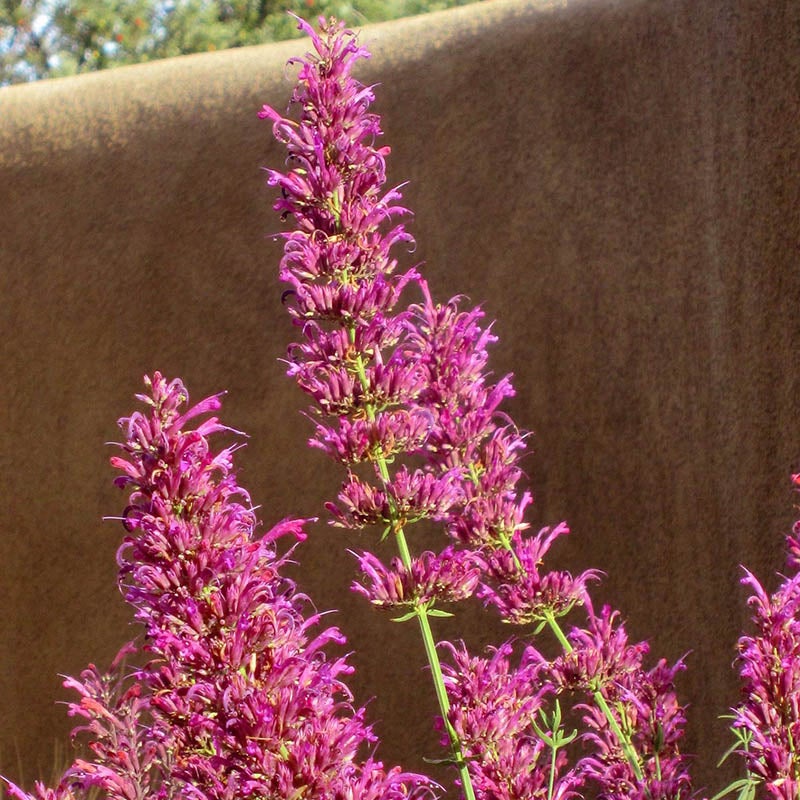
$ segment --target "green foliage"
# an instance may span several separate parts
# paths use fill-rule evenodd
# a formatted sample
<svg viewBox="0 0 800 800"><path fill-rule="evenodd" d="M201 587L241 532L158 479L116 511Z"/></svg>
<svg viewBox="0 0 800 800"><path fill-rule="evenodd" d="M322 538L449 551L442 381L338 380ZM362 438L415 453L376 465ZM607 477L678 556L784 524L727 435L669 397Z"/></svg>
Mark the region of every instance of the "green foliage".
<svg viewBox="0 0 800 800"><path fill-rule="evenodd" d="M294 22L286 12L291 11L306 19L332 15L356 26L465 4L474 0L0 0L0 86L45 78L69 75L190 53L212 51L291 38L299 35Z"/></svg>

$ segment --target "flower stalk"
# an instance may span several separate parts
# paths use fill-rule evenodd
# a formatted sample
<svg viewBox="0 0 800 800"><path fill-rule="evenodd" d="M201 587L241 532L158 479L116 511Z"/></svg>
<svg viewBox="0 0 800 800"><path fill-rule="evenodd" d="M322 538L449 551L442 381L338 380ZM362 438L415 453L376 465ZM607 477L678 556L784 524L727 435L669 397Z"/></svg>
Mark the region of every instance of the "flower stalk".
<svg viewBox="0 0 800 800"><path fill-rule="evenodd" d="M319 36L300 20L316 51L302 61L294 102L302 108L299 124L265 106L262 116L272 119L276 136L287 144L295 169L287 174L270 171L270 182L280 187L283 195L276 208L295 217L295 230L287 234L281 276L290 283L294 301L290 311L304 332L304 341L289 349L293 356L289 371L314 400L312 411L319 421L314 442L348 466L348 478L336 504L328 504L336 523L354 528L377 522L393 535L400 558L393 578L373 555L365 554L360 561L377 586L383 582L405 586L409 596L396 597L417 619L437 699L465 798L475 800L459 737L449 721L450 705L429 617L442 614L435 601L462 596L476 583L470 569L447 554L414 558L405 531L417 519L441 517L453 503L457 488L450 477L396 465L397 456L416 450L428 435L429 417L416 403L422 387L422 371L404 359L411 325L408 313L393 313L404 286L419 279L414 269L398 277L389 250L395 242L412 240L401 224L384 233L384 222L407 211L394 203L401 198L397 189L380 196L387 148L374 148L370 142L381 133L376 117L367 111L373 93L349 74L355 60L367 54L343 27L325 23ZM372 484L352 471L353 463L371 463L375 476ZM386 591L371 598L378 605L392 604ZM416 586L408 585L411 577L419 578Z"/></svg>
<svg viewBox="0 0 800 800"><path fill-rule="evenodd" d="M463 755L461 742L457 733L450 722L450 706L441 665L429 618L430 605L414 602L413 612L417 619L440 713L446 729L454 762L458 770L465 800L475 800L475 795L470 775ZM389 516L389 528L393 534L403 567L409 571L412 567L412 559L406 538L404 528L393 505L390 501ZM373 456L384 491L389 488L391 477L385 457L379 451ZM361 353L356 356L356 369L364 393L370 390ZM365 409L368 420L375 421L375 409L371 403L366 403ZM355 338L353 333L351 340Z"/></svg>
<svg viewBox="0 0 800 800"><path fill-rule="evenodd" d="M466 800L475 800L475 795L468 769L463 755L461 742L457 732L450 722L450 706L441 665L429 619L429 606L416 602L413 607L413 612L417 619L440 713L448 736L454 761L459 773L463 793ZM403 566L409 571L412 567L412 560L404 530L394 507L390 505L390 528L394 536ZM373 457L384 489L388 489L391 480L388 465L382 453L378 451ZM363 390L367 393L369 386L363 361L362 354L358 353L356 357L356 370ZM366 403L365 409L369 421L375 421L375 409L371 403ZM349 333L351 341L355 342L355 329L351 326Z"/></svg>
<svg viewBox="0 0 800 800"><path fill-rule="evenodd" d="M230 800L236 796L288 800L421 800L435 785L426 777L389 769L362 751L372 751L376 739L361 708L354 708L344 678L353 671L345 658L329 652L346 641L336 628L319 629L320 613L306 614L307 600L281 572L289 554L277 556L276 542L288 536L302 542L306 520L285 520L263 535L255 537L256 518L247 493L235 479L233 456L237 446L214 450L208 440L214 434L240 435L213 416L192 426L192 421L220 408L219 394L188 407L188 394L180 381L167 381L157 372L139 397L148 408L119 421L127 436L112 464L123 473L114 482L131 493L123 517L126 535L118 554L120 587L144 629L146 662L128 674L104 676L92 668L65 683L82 695L70 712L89 721L75 729L88 735L93 760L76 759L54 791L37 787L38 800L71 800L95 788L114 800ZM32 796L13 786L17 800L34 800Z"/></svg>
<svg viewBox="0 0 800 800"><path fill-rule="evenodd" d="M538 674L555 694L587 692L600 716L588 707L584 740L599 752L565 773L563 786L572 792L585 775L591 775L610 798L635 789L650 797L653 780L676 798L689 782L675 743L681 734L682 714L671 698L671 670L645 674L640 665L641 647L632 647L609 611L597 618L588 603L587 586L599 573L542 572L539 567L550 544L567 530L563 525L529 536L523 514L532 496L517 490L525 438L500 410L500 403L513 394L511 376L489 381L487 346L497 338L480 325L481 309L460 310L458 298L439 306L414 268L398 276L391 246L411 238L393 218L404 213L397 188L381 195L387 150L371 144L381 133L378 119L367 111L373 92L352 79L351 66L366 53L341 26L323 22L320 36L300 21L316 51L302 60L293 102L301 108L300 121L288 119L266 106L261 115L272 120L275 136L287 145L293 167L288 173L269 170L269 181L283 192L274 208L294 218L295 228L286 234L280 277L291 286L289 311L303 338L291 347L289 373L312 399L311 414L317 427L311 442L345 465L348 473L336 502L327 503L334 524L352 528L379 525L396 540L400 559L387 568L370 552L358 557L366 583L354 587L378 607L407 609L399 620L417 616L450 749L460 772L459 783L467 799L475 797L471 769L480 784L488 778L475 763L486 753L479 736L466 756L471 730L459 728L448 691L458 691L458 676L440 665L428 617L441 614L436 603L467 598L474 590L509 623L550 628L562 647L562 656ZM441 522L452 544L437 554L412 555L406 529L420 518ZM667 751L659 744L650 755L652 774L646 773L633 736L646 739L662 704L676 706L666 715L671 735ZM590 627L565 633L558 621L577 606L587 606ZM399 311L401 294L412 286L422 294L422 302ZM536 741L536 722L527 718L521 729ZM628 766L629 776L617 774L618 752ZM664 756L672 764L665 788ZM548 743L538 738L533 757ZM372 477L355 467L371 464ZM551 775L536 791L555 782Z"/></svg>

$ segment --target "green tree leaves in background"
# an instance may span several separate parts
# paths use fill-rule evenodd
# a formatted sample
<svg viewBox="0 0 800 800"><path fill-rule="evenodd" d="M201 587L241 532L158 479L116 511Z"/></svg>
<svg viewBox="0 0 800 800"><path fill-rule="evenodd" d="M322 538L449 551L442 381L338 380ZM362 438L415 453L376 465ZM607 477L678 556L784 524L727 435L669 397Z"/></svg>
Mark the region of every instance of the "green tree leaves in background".
<svg viewBox="0 0 800 800"><path fill-rule="evenodd" d="M291 11L307 19L332 15L357 25L387 20L464 4L473 0L0 0L0 86L45 78L68 75L185 54L218 50L291 38L299 34L293 21L286 12Z"/></svg>

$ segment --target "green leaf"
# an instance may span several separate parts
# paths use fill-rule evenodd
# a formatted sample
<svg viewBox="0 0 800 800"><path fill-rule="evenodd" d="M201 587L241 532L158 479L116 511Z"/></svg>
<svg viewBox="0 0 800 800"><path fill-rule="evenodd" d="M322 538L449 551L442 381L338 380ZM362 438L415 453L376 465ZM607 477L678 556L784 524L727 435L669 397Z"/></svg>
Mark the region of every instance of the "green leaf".
<svg viewBox="0 0 800 800"><path fill-rule="evenodd" d="M739 746L739 742L734 742L724 753L717 763L716 767L718 768L736 751Z"/></svg>
<svg viewBox="0 0 800 800"><path fill-rule="evenodd" d="M546 620L537 621L537 622L530 635L531 638L540 634L547 624Z"/></svg>
<svg viewBox="0 0 800 800"><path fill-rule="evenodd" d="M717 769L739 748L746 751L749 749L749 744L752 738L752 733L745 729L730 726L730 730L736 740L721 757L717 764ZM736 719L735 715L722 715L719 719Z"/></svg>
<svg viewBox="0 0 800 800"><path fill-rule="evenodd" d="M392 622L404 622L417 616L416 610L413 610L399 617L392 618Z"/></svg>
<svg viewBox="0 0 800 800"><path fill-rule="evenodd" d="M454 614L440 609L433 608L433 609L428 610L427 614L431 617L438 617L445 618L454 616Z"/></svg>
<svg viewBox="0 0 800 800"><path fill-rule="evenodd" d="M718 800L727 795L735 792L739 792L739 799L743 800L754 797L755 792L755 788L759 783L751 777L746 777L734 781L711 798L711 800Z"/></svg>

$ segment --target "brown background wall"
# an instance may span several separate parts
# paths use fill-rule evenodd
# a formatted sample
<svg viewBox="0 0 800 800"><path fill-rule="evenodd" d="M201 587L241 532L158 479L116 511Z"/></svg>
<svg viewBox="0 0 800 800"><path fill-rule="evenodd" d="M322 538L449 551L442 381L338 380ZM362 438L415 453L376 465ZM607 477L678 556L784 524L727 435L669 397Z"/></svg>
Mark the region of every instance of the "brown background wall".
<svg viewBox="0 0 800 800"><path fill-rule="evenodd" d="M378 107L393 151L390 181L406 181L418 251L439 298L463 292L498 319L494 370L516 372L515 420L536 432L529 469L537 497L533 524L569 519L575 532L558 557L576 569L599 567L609 573L601 594L624 611L632 636L651 639L653 655L674 659L692 650L681 694L691 705L688 750L698 753L697 784L721 788L712 766L729 742L718 716L737 700L730 665L746 612L738 565L744 561L762 577L781 564L781 537L794 515L787 477L799 464L798 178L800 61L800 4L789 0L598 0L565 4L499 1L368 29L361 36L376 56L360 73L365 82L380 82ZM145 370L183 376L196 398L227 387L226 420L253 437L241 458L242 475L266 521L315 513L337 486L337 469L303 446L309 429L298 413L303 401L277 362L291 336L275 276L279 250L265 235L278 229L260 168L284 159L256 112L264 101L283 108L291 88L282 63L305 46L295 42L183 59L0 91L0 533L0 769L27 782L50 772L54 743L68 731L57 673L77 673L89 660L105 665L128 631L128 614L114 586L114 553L121 531L100 516L118 514L121 498L110 486L107 446ZM420 768L419 754L437 754L428 728L431 704L414 630L376 617L346 590L354 568L344 549L355 540L322 526L301 551L299 578L321 608L335 608L357 654L357 692L379 722L385 760ZM505 635L476 612L462 622L476 645ZM438 634L457 638L465 629L445 620Z"/></svg>

